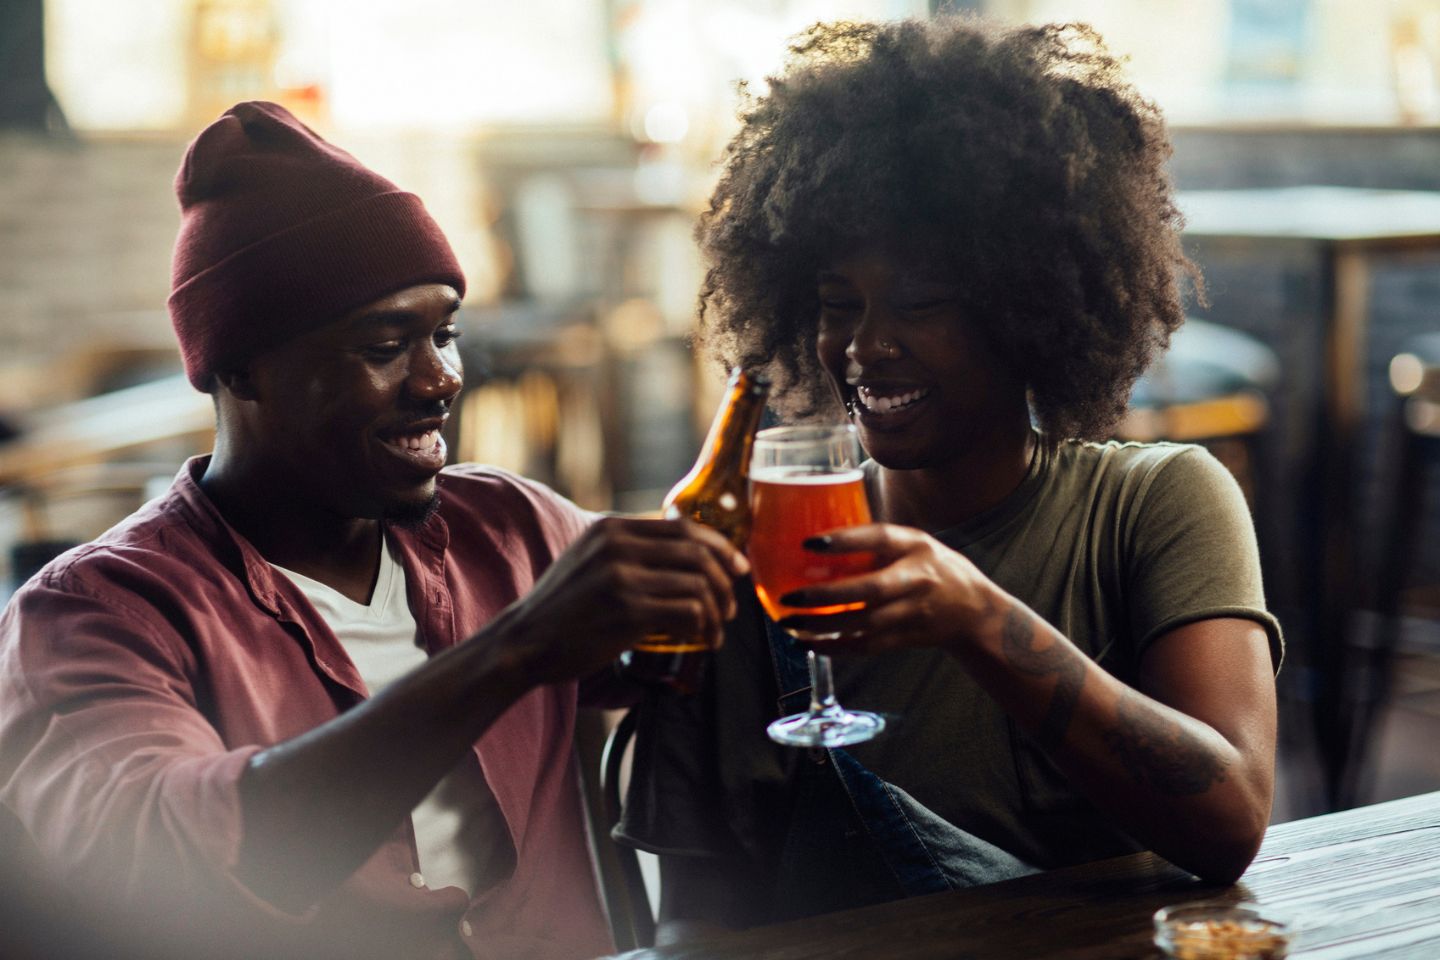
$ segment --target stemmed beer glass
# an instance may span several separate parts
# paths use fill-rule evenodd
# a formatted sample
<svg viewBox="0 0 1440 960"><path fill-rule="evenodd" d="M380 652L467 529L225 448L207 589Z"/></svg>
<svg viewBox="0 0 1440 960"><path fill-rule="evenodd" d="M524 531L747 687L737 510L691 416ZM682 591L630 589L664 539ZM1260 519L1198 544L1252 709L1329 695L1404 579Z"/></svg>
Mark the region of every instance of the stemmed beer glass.
<svg viewBox="0 0 1440 960"><path fill-rule="evenodd" d="M860 603L801 609L781 605L779 598L810 584L826 582L873 569L874 558L867 553L825 554L805 550L803 540L827 530L867 523L871 520L860 464L859 445L853 425L787 426L762 430L756 435L750 473L753 522L748 551L758 598L773 621L795 614L832 614L864 607ZM873 713L845 710L834 696L830 658L811 649L807 656L812 688L809 710L771 723L766 732L775 742L795 746L837 747L869 740L884 730L885 719ZM838 638L839 633L804 633L786 630L801 641Z"/></svg>

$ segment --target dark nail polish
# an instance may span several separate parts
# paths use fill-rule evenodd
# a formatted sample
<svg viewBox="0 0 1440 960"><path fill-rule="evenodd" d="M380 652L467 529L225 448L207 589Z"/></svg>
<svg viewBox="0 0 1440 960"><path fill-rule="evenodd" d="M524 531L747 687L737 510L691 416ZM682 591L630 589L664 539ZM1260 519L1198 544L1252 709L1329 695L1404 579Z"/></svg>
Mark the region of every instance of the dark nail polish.
<svg viewBox="0 0 1440 960"><path fill-rule="evenodd" d="M811 551L820 552L828 550L831 546L831 537L826 535L808 537L802 543L803 548Z"/></svg>

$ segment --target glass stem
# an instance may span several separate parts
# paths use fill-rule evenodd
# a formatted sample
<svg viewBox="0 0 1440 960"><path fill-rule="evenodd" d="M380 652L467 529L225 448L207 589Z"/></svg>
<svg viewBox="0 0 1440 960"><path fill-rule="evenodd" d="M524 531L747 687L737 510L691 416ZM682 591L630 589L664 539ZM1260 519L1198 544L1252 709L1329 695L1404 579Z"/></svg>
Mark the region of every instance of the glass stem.
<svg viewBox="0 0 1440 960"><path fill-rule="evenodd" d="M813 649L807 652L807 663L812 684L811 713L817 713L836 704L836 699L834 694L831 661L829 656L817 654Z"/></svg>

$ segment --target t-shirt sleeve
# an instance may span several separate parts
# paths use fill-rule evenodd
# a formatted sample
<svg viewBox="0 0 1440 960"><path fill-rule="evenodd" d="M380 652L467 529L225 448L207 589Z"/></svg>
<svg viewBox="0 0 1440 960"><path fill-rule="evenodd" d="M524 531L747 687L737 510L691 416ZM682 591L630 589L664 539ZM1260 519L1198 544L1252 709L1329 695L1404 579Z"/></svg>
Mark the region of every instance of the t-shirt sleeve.
<svg viewBox="0 0 1440 960"><path fill-rule="evenodd" d="M1279 623L1266 608L1259 555L1252 518L1240 487L1226 468L1202 447L1185 447L1153 467L1140 490L1129 536L1127 596L1131 635L1135 638L1137 659L1157 637L1189 623L1211 618L1232 617L1252 620L1265 628L1274 668L1278 671L1283 655L1283 639Z"/></svg>

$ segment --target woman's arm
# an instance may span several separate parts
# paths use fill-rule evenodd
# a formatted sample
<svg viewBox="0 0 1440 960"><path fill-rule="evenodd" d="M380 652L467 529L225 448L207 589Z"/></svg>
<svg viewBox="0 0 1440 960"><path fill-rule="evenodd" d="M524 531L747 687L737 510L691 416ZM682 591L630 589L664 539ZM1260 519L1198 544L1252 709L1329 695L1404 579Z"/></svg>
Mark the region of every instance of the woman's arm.
<svg viewBox="0 0 1440 960"><path fill-rule="evenodd" d="M1024 604L998 587L962 556L915 529L879 524L837 531L814 545L821 550L874 550L882 564L878 572L809 588L783 602L805 607L864 600L867 609L826 618L827 629L839 628L854 635L816 648L871 653L908 646L937 646L948 650L1016 721L1032 735L1085 796L1138 840L1171 861L1212 881L1232 881L1252 860L1268 820L1272 798L1276 718L1272 668L1266 635L1259 623L1235 618L1204 619L1175 629L1151 642L1133 688L1108 673ZM786 625L805 628L806 617Z"/></svg>
<svg viewBox="0 0 1440 960"><path fill-rule="evenodd" d="M1268 822L1273 795L1276 710L1269 651L1264 630L1253 621L1228 618L1203 620L1180 627L1155 640L1142 659L1138 682L1132 688L1108 673L1022 604L1012 600L999 608L994 622L971 637L956 653L993 697L1035 737L1072 783L1109 817L1161 856L1207 879L1222 882L1234 881L1252 861Z"/></svg>

